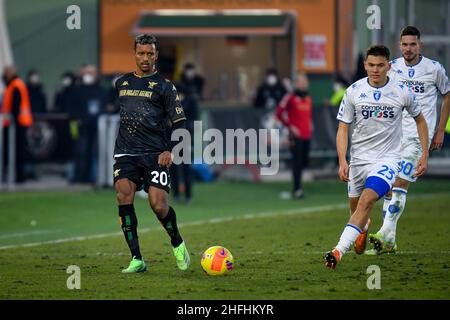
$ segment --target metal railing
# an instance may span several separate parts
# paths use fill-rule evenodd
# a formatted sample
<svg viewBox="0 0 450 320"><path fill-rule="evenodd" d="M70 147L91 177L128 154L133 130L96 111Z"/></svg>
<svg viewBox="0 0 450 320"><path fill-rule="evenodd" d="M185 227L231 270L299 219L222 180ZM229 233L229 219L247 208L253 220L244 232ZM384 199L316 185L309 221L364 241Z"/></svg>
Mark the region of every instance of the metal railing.
<svg viewBox="0 0 450 320"><path fill-rule="evenodd" d="M114 157L113 159L115 140L117 136L119 127L119 115L101 115L98 120L98 168L97 185L101 187L109 187L113 186L113 171Z"/></svg>
<svg viewBox="0 0 450 320"><path fill-rule="evenodd" d="M0 190L13 190L15 186L16 162L16 126L14 120L10 115L4 114L0 114ZM6 164L6 181L4 178L5 169L5 165L4 161L6 148L4 142L4 133L7 129L8 135L8 158ZM10 122L9 126L5 127L3 122L8 119Z"/></svg>

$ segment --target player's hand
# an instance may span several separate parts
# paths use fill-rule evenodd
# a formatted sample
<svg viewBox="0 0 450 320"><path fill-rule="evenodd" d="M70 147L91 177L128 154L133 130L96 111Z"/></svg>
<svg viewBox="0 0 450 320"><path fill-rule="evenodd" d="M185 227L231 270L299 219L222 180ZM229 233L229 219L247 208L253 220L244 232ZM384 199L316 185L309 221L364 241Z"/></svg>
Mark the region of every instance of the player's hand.
<svg viewBox="0 0 450 320"><path fill-rule="evenodd" d="M165 151L160 154L159 153L158 160L158 165L162 167L170 167L170 166L172 163L172 156L171 152L167 151Z"/></svg>
<svg viewBox="0 0 450 320"><path fill-rule="evenodd" d="M430 150L439 150L442 148L443 144L444 136L444 132L437 131L432 140L431 147L430 145Z"/></svg>
<svg viewBox="0 0 450 320"><path fill-rule="evenodd" d="M296 127L292 125L290 125L289 128L290 132L292 133L294 137L299 138L300 136L300 132L297 127Z"/></svg>
<svg viewBox="0 0 450 320"><path fill-rule="evenodd" d="M282 79L282 84L285 89L288 93L292 93L294 90L291 80L288 78L286 77Z"/></svg>
<svg viewBox="0 0 450 320"><path fill-rule="evenodd" d="M427 168L428 154L423 154L419 160L417 166L416 172L414 174L415 177L419 177L425 174Z"/></svg>
<svg viewBox="0 0 450 320"><path fill-rule="evenodd" d="M339 178L340 180L345 182L349 182L349 175L348 177L349 171L349 167L347 162L345 162L339 165L339 170L338 175L339 173Z"/></svg>

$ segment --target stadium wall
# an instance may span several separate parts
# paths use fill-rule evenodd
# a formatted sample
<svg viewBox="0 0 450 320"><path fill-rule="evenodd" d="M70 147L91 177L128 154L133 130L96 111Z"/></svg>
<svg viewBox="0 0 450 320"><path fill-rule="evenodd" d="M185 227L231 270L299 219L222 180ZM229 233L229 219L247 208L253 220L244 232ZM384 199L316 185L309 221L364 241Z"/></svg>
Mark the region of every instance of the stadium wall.
<svg viewBox="0 0 450 320"><path fill-rule="evenodd" d="M87 0L77 0L76 4L81 8L81 30L69 30L65 22L70 15L66 13L67 7L75 3L70 0L48 0L42 1L20 0L8 0L4 3L14 60L19 70L19 74L25 78L27 73L31 69L35 69L40 72L47 95L49 107L52 107L54 93L60 85L60 75L67 70L78 72L79 68L86 63L98 64L98 6L97 1Z"/></svg>

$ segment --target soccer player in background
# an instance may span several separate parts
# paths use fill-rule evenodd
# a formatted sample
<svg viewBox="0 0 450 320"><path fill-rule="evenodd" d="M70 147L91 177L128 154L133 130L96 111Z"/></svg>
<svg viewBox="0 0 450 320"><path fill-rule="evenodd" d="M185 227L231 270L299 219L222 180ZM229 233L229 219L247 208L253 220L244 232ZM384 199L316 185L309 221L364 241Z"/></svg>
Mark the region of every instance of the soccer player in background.
<svg viewBox="0 0 450 320"><path fill-rule="evenodd" d="M137 230L138 222L133 204L135 193L142 188L148 193L148 199L151 208L170 237L178 269L185 270L189 267L190 259L185 243L178 230L175 211L168 203L168 194L170 187L169 167L173 161L171 151L173 146L168 135L169 129L174 130L185 127L185 116L175 86L158 72L155 65L158 57L157 42L155 37L148 35L140 35L135 38L134 51L137 68L135 72L126 73L116 81L120 108L120 125L114 152L114 182L117 196L120 220L123 232L131 253L132 259L128 268L121 271L125 273L143 272L148 269L140 251Z"/></svg>
<svg viewBox="0 0 450 320"><path fill-rule="evenodd" d="M426 58L420 54L421 44L419 30L412 26L407 26L400 33L400 49L403 57L392 60L390 76L395 77L402 83L409 87L414 95L428 126L428 132L431 150L438 150L442 147L446 125L450 112L450 83L445 70L439 62ZM385 253L395 253L397 248L396 241L396 229L397 223L405 208L407 194L410 183L414 182L418 179L414 174L423 149L420 143L418 134L411 116L404 112L402 122L403 130L401 160L400 170L392 189L384 198L383 211L384 222L381 228L376 234L369 234L369 243L373 244L374 248L365 252L370 255ZM441 109L440 119L436 133L435 130L437 111L437 104L438 92L444 96Z"/></svg>
<svg viewBox="0 0 450 320"><path fill-rule="evenodd" d="M348 192L351 217L342 234L338 243L334 249L326 253L324 257L326 267L334 269L351 245L355 243L355 251L360 254L364 252L370 212L375 202L386 194L391 188L399 169L402 128L402 112L404 107L415 121L419 135L421 144L426 151L428 143L427 125L418 105L408 88L387 76L387 72L390 68L389 59L389 49L382 45L376 45L368 48L366 52L365 66L368 76L352 84L346 91L336 118L340 121L336 137L337 151L339 159L339 178L343 181L348 182ZM428 152L424 152L419 159L415 175L419 176L424 174L427 166ZM346 160L349 126L354 123L354 129L351 137L350 166Z"/></svg>

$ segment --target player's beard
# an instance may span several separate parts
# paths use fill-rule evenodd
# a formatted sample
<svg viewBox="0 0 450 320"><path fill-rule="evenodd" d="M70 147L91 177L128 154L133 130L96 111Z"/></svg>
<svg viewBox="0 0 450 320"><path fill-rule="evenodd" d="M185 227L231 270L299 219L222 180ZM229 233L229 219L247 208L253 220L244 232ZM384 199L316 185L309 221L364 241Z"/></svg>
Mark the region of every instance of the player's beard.
<svg viewBox="0 0 450 320"><path fill-rule="evenodd" d="M406 57L406 55L403 55L403 56L406 62L407 61L409 63L415 60L418 55L419 54L415 54L413 55L409 58Z"/></svg>

